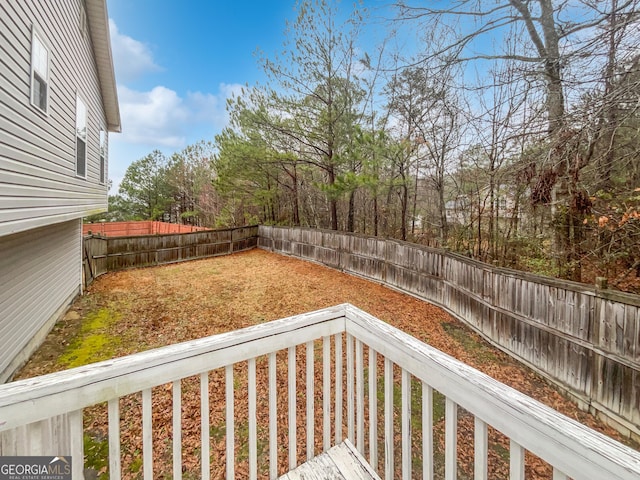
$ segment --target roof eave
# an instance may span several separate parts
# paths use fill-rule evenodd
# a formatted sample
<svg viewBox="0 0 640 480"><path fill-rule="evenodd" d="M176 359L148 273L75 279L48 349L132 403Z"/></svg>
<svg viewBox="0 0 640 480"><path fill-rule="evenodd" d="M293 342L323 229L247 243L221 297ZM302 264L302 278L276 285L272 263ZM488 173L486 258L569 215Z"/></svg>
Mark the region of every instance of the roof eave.
<svg viewBox="0 0 640 480"><path fill-rule="evenodd" d="M89 29L98 74L108 131L115 132L121 132L121 123L117 91L110 38L108 16L106 0L85 0L86 10Z"/></svg>

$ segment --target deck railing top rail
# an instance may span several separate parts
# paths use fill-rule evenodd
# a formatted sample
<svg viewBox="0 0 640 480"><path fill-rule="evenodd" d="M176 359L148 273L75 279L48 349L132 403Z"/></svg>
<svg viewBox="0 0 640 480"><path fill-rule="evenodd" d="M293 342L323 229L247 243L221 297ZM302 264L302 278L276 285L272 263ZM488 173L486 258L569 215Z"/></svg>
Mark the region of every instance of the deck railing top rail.
<svg viewBox="0 0 640 480"><path fill-rule="evenodd" d="M341 337L340 346L335 344L335 376L346 374L347 390L345 397L349 438L364 455L366 431L364 427L364 373L363 347L368 346L369 383L375 375L376 356L383 358L385 366L385 444L392 452L385 452L385 478L394 478L393 460L394 416L393 365L402 370L402 476L411 478L410 414L411 381L419 381L423 387L423 405L431 404L431 391L436 390L446 397L447 414L446 479L456 478L456 431L458 406L472 414L476 420L475 455L478 478L487 478L487 425L494 427L511 439L511 478L524 478L525 450L533 453L554 467L554 479L570 478L577 479L602 478L631 479L640 478L640 453L598 433L348 304L338 306L259 325L232 332L169 346L129 356L0 386L0 432L63 414L72 413L101 402L108 402L117 414L117 399L128 394L142 391L149 410L151 406L150 394L145 398L144 391L156 386L225 367L228 375L227 389L233 386L233 364L249 361L250 377L255 377L255 359L265 355L272 356L275 367L275 352L287 349L294 352L294 360L289 358L289 385L295 387L295 347L307 345L307 375L313 375L313 342L323 338L323 395L328 395L327 364L329 357L327 339ZM423 433L425 465L431 464L433 444L427 410L423 410ZM373 467L377 467L375 428L369 431L369 454ZM295 428L289 427L290 466L295 467ZM369 421L375 422L376 394L369 394ZM180 446L174 447L174 475L180 476ZM296 419L295 394L289 392L290 421ZM255 384L249 390L249 408L255 418ZM251 472L256 472L256 450L250 444ZM249 441L255 443L255 419L249 425ZM226 432L231 439L229 454L233 458L233 433ZM180 402L173 413L179 424ZM145 447L145 458L152 458L149 447ZM346 358L346 370L342 369L343 351ZM233 477L233 467L226 470L229 478ZM120 465L116 458L111 464L114 469ZM335 404L342 405L342 391ZM276 469L270 469L270 477L275 478ZM307 381L306 389L313 388L313 382ZM233 411L227 420L233 425ZM325 434L325 449L330 438ZM334 437L340 438L341 427ZM203 462L203 472L209 466ZM145 468L145 478L151 477ZM343 339L347 350L342 350Z"/></svg>
<svg viewBox="0 0 640 480"><path fill-rule="evenodd" d="M354 307L347 307L347 332L351 334L431 387L437 390L487 424L497 429L526 449L543 459L572 478L623 478L640 474L640 453L633 450L587 427L520 392Z"/></svg>
<svg viewBox="0 0 640 480"><path fill-rule="evenodd" d="M0 431L9 429L87 407L132 393L242 361L317 339L322 336L345 331L345 306L337 306L217 335L189 341L50 374L0 385Z"/></svg>

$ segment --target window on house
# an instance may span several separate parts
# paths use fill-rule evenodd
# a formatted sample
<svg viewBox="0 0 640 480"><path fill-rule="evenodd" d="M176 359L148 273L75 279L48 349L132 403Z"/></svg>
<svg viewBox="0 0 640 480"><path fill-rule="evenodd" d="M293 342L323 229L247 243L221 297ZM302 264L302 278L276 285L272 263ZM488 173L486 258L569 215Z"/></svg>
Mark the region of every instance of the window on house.
<svg viewBox="0 0 640 480"><path fill-rule="evenodd" d="M100 132L100 166L99 164L100 172L100 183L103 184L106 182L106 133L103 129Z"/></svg>
<svg viewBox="0 0 640 480"><path fill-rule="evenodd" d="M47 114L48 102L49 78L49 52L45 44L34 29L32 33L31 64L31 103L43 112Z"/></svg>
<svg viewBox="0 0 640 480"><path fill-rule="evenodd" d="M80 177L86 178L86 164L87 142L87 110L83 101L77 96L76 109L76 175Z"/></svg>

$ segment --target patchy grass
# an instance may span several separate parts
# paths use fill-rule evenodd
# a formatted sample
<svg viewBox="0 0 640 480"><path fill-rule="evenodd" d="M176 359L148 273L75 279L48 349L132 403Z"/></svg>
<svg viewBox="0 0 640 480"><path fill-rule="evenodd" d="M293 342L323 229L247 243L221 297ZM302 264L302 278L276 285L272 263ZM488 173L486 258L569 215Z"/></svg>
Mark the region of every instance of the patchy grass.
<svg viewBox="0 0 640 480"><path fill-rule="evenodd" d="M498 363L502 360L497 354L497 350L493 348L478 335L474 333L467 327L458 323L449 323L445 322L441 326L447 334L453 339L462 345L462 347L480 361Z"/></svg>
<svg viewBox="0 0 640 480"><path fill-rule="evenodd" d="M84 437L85 468L94 474L97 480L105 480L109 478L107 471L108 469L108 459L109 445L108 438L96 432L90 433L85 431Z"/></svg>

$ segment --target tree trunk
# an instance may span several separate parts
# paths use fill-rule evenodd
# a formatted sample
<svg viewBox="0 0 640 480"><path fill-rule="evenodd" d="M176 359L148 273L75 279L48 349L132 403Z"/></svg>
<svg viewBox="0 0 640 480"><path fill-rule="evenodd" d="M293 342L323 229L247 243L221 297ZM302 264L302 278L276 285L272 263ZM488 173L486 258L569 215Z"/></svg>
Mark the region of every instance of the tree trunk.
<svg viewBox="0 0 640 480"><path fill-rule="evenodd" d="M404 184L402 188L401 211L401 239L406 242L407 236L407 221L408 199L408 188Z"/></svg>
<svg viewBox="0 0 640 480"><path fill-rule="evenodd" d="M569 211L571 200L571 196L569 188L567 157L564 147L567 139L563 132L565 117L563 84L560 59L559 38L554 17L554 9L552 0L538 0L541 10L541 15L539 20L543 33L544 45L535 44L544 59L544 72L547 89L546 100L546 107L548 119L548 132L551 143L551 155L555 176L557 180L553 188L551 212L554 227L553 244L553 251L559 270L564 273L563 278L570 278L575 275L571 270L575 266L572 258L571 233L572 229ZM536 44L536 39L530 30L533 40Z"/></svg>
<svg viewBox="0 0 640 480"><path fill-rule="evenodd" d="M330 223L332 230L338 230L337 205L337 200L333 192L329 192ZM332 187L335 185L335 171L332 165L328 170L329 182L329 186Z"/></svg>
<svg viewBox="0 0 640 480"><path fill-rule="evenodd" d="M419 166L419 162L416 158L416 167L414 185L413 199L412 210L411 235L414 236L415 234L415 227L417 211L417 204L418 188Z"/></svg>
<svg viewBox="0 0 640 480"><path fill-rule="evenodd" d="M355 222L355 189L349 193L348 211L347 222L347 232L354 232L355 230L354 226Z"/></svg>
<svg viewBox="0 0 640 480"><path fill-rule="evenodd" d="M292 187L293 203L293 222L294 226L300 226L299 197L298 186L297 171L295 163L293 166L292 184L293 183Z"/></svg>
<svg viewBox="0 0 640 480"><path fill-rule="evenodd" d="M439 173L438 176L439 177L436 181L438 197L440 222L440 237L442 242L442 246L446 245L448 238L448 224L446 214L446 207L444 187L444 176Z"/></svg>
<svg viewBox="0 0 640 480"><path fill-rule="evenodd" d="M379 221L378 206L377 191L375 194L374 192L373 207L374 211L373 215L374 215L373 221L374 225L374 236L378 237L378 225Z"/></svg>
<svg viewBox="0 0 640 480"><path fill-rule="evenodd" d="M614 80L617 44L616 38L617 28L617 0L611 0L611 12L609 16L609 23L608 54L607 63L605 69L605 83L603 120L605 131L604 139L606 151L600 159L598 166L599 179L598 188L605 191L611 189L611 175L615 158L615 135L617 127L617 113L615 103L612 97L614 89Z"/></svg>

